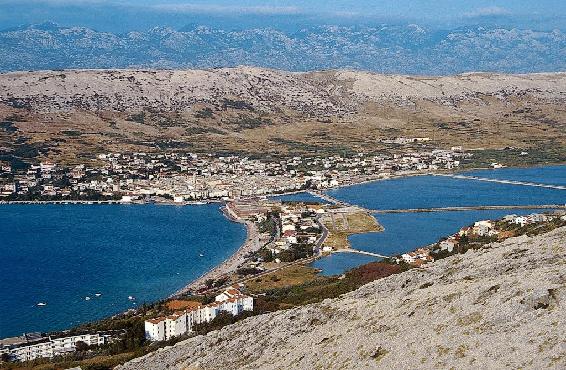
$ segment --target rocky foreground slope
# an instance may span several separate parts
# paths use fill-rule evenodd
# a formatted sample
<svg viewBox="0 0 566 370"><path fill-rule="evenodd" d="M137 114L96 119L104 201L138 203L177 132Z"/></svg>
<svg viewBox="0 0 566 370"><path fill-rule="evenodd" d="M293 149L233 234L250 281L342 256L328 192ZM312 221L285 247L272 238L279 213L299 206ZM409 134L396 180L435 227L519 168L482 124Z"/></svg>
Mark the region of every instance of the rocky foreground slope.
<svg viewBox="0 0 566 370"><path fill-rule="evenodd" d="M485 249L441 260L422 269L416 269L371 283L338 299L326 300L321 303L251 318L204 336L198 336L125 364L120 369L280 369L447 368L527 368L534 369L566 367L566 227L541 236L513 238Z"/></svg>

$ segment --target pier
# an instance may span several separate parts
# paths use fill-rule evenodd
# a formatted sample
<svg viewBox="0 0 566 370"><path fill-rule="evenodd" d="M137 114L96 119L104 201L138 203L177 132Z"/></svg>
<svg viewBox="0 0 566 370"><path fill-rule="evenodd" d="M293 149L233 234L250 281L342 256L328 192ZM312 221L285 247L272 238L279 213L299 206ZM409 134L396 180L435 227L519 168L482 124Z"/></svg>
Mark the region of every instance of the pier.
<svg viewBox="0 0 566 370"><path fill-rule="evenodd" d="M434 176L448 177L458 179L472 180L479 181L490 182L506 184L535 187L554 189L561 190L566 190L566 186L546 184L537 183L520 181L488 178L483 177L462 175L448 174L430 174Z"/></svg>
<svg viewBox="0 0 566 370"><path fill-rule="evenodd" d="M346 249L339 249L332 252L335 253L352 253L370 256L378 258L388 258L388 256L383 255L371 252L364 251L355 249L348 248Z"/></svg>
<svg viewBox="0 0 566 370"><path fill-rule="evenodd" d="M524 209L566 209L566 205L559 205L553 204L551 205L504 205L482 206L468 206L446 207L423 208L405 209L397 209L367 210L368 212L376 214L395 213L408 213L431 212L461 211L482 210L501 210Z"/></svg>

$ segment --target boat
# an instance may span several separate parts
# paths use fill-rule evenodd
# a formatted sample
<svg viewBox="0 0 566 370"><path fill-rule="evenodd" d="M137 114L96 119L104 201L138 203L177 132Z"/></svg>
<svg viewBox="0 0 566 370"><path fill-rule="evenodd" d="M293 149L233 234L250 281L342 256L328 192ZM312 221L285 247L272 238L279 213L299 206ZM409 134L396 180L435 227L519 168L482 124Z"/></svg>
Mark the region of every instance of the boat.
<svg viewBox="0 0 566 370"><path fill-rule="evenodd" d="M48 303L40 302L36 304L38 305L36 306L46 306L47 304Z"/></svg>
<svg viewBox="0 0 566 370"><path fill-rule="evenodd" d="M200 253L199 256L200 257L204 257L204 254Z"/></svg>
<svg viewBox="0 0 566 370"><path fill-rule="evenodd" d="M85 299L87 301L91 299L89 296L86 296Z"/></svg>
<svg viewBox="0 0 566 370"><path fill-rule="evenodd" d="M135 300L135 297L134 297L130 295L129 297L128 295L128 300L132 301Z"/></svg>
<svg viewBox="0 0 566 370"><path fill-rule="evenodd" d="M99 293L95 293L96 298L97 297L99 297L103 294Z"/></svg>

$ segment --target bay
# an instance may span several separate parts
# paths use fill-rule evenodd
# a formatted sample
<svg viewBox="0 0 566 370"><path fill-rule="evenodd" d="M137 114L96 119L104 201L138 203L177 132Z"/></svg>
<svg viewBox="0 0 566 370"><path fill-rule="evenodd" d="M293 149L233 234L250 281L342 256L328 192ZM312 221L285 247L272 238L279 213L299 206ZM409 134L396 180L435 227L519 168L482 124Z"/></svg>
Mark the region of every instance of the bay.
<svg viewBox="0 0 566 370"><path fill-rule="evenodd" d="M98 319L135 307L145 302L152 302L166 297L231 256L245 242L246 230L242 225L228 221L219 210L218 204L195 206L121 205L0 205L0 304L0 338L32 331L47 331L65 329L81 323ZM41 301L47 306L36 306Z"/></svg>
<svg viewBox="0 0 566 370"><path fill-rule="evenodd" d="M562 190L441 177L429 176L414 176L373 182L334 189L326 192L331 196L340 200L369 209L407 209L458 206L566 204L566 191ZM529 214L545 211L534 209L510 209L506 210L480 210L453 212L432 212L373 215L384 228L382 233L359 234L348 237L354 249L386 255L401 254L432 243L443 237L457 232L460 228L482 219L497 219L509 214ZM464 174L507 180L514 180L564 186L566 182L566 165L528 168L512 168L472 171ZM359 265L351 253L338 257L330 256L316 261L313 266L323 269L323 274L340 274L348 269Z"/></svg>

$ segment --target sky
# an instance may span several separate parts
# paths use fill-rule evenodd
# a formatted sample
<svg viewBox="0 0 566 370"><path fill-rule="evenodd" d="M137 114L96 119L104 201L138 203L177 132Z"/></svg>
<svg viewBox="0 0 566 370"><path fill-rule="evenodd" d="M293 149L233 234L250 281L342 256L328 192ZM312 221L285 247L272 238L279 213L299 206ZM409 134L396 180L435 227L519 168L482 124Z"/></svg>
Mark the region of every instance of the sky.
<svg viewBox="0 0 566 370"><path fill-rule="evenodd" d="M81 26L93 28L99 31L124 32L136 30L142 31L155 26L167 26L180 29L188 25L203 25L213 27L235 29L258 27L268 27L290 29L323 24L361 24L366 25L415 23L429 27L452 28L468 25L491 25L545 30L566 28L566 0L372 0L271 0L188 0L0 0L0 29L50 21L66 26Z"/></svg>

